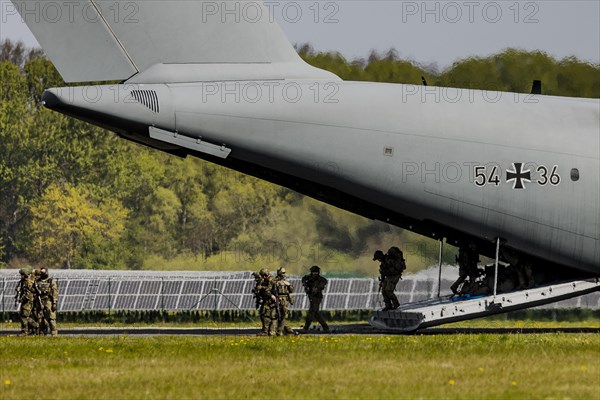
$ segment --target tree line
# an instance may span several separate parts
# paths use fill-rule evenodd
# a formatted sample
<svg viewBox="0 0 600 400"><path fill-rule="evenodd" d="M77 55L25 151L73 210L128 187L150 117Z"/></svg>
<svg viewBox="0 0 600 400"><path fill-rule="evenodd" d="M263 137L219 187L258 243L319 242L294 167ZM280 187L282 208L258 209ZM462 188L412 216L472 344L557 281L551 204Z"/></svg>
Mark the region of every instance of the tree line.
<svg viewBox="0 0 600 400"><path fill-rule="evenodd" d="M18 266L24 263L40 263L53 268L133 269L150 268L243 270L256 267L285 265L294 272L316 263L328 265L330 271L369 274L374 267L370 259L374 249L404 244L415 251L411 269L430 265L438 256L435 242L377 221L371 221L317 202L292 191L191 157L181 159L122 140L110 132L41 107L41 94L45 88L66 86L55 68L39 49L27 49L21 44L5 40L0 48L0 264ZM500 90L528 93L533 79L542 79L544 94L600 98L600 68L573 58L557 60L543 53L510 49L489 57L460 60L444 71L399 58L393 49L383 54L373 53L366 59L348 61L336 52L315 52L308 44L296 49L309 64L331 71L346 80L420 84L423 76L430 85ZM452 264L454 253L450 248L444 254L445 260Z"/></svg>

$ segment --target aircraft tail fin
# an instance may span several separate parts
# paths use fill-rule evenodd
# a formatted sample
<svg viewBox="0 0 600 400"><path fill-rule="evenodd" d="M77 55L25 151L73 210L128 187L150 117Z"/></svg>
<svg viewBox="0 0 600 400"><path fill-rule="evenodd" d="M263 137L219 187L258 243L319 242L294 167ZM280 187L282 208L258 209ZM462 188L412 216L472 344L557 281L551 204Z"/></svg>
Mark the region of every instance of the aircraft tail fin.
<svg viewBox="0 0 600 400"><path fill-rule="evenodd" d="M215 74L227 80L222 71L232 70L232 79L239 79L245 75L297 77L338 78L333 74L309 66L301 60L262 2L239 0L211 1L189 0L158 1L154 0L76 0L65 2L30 0L11 0L34 35L66 82L80 82L118 80L126 80L155 66L149 79L160 80L178 79L179 66L183 65L186 79L201 80L213 80ZM256 73L270 68L270 72ZM142 82L139 75L135 81Z"/></svg>

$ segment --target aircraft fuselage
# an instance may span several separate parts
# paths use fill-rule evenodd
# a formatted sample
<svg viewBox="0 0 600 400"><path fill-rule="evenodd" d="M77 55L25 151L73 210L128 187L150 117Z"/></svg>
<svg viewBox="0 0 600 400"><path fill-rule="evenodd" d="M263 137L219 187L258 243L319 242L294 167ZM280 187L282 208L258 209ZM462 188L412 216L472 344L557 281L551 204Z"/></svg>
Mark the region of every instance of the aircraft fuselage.
<svg viewBox="0 0 600 400"><path fill-rule="evenodd" d="M47 107L110 129L120 134L166 151L182 150L193 154L239 161L271 170L342 193L393 215L407 216L410 221L434 221L440 228L439 237L444 236L444 226L490 243L499 237L508 246L521 252L587 272L600 273L600 198L599 194L600 148L600 100L581 99L423 86L334 81L283 81L141 84L51 89L43 96ZM380 211L376 218L387 219ZM352 210L369 217L370 213Z"/></svg>

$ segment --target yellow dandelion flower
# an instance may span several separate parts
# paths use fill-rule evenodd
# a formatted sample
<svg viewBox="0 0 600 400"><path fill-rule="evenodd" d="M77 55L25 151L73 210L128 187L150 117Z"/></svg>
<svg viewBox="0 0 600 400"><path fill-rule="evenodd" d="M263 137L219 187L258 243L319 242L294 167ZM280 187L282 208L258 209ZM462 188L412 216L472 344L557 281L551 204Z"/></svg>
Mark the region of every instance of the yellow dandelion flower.
<svg viewBox="0 0 600 400"><path fill-rule="evenodd" d="M484 368L480 367L478 369L479 372L484 372Z"/></svg>
<svg viewBox="0 0 600 400"><path fill-rule="evenodd" d="M106 353L111 353L114 351L111 349L106 349Z"/></svg>
<svg viewBox="0 0 600 400"><path fill-rule="evenodd" d="M64 355L67 356L68 356L68 352L66 351L64 351Z"/></svg>
<svg viewBox="0 0 600 400"><path fill-rule="evenodd" d="M581 371L587 371L588 368L587 365L583 365L580 367Z"/></svg>
<svg viewBox="0 0 600 400"><path fill-rule="evenodd" d="M103 347L99 347L98 350L98 351L102 351L105 349Z"/></svg>
<svg viewBox="0 0 600 400"><path fill-rule="evenodd" d="M512 386L516 386L517 384L517 382L513 380L511 383Z"/></svg>
<svg viewBox="0 0 600 400"><path fill-rule="evenodd" d="M456 382L452 379L450 379L448 383L450 385L454 385L455 383Z"/></svg>
<svg viewBox="0 0 600 400"><path fill-rule="evenodd" d="M9 379L5 379L4 384L7 385L11 385L11 380Z"/></svg>

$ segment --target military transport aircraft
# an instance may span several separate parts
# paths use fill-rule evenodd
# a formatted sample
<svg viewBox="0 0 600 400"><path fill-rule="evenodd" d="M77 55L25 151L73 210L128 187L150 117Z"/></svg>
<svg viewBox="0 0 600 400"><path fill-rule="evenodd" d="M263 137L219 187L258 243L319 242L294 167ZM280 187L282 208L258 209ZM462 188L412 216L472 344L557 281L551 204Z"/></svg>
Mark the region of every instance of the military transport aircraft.
<svg viewBox="0 0 600 400"><path fill-rule="evenodd" d="M262 2L239 0L216 1L80 0L61 2L41 0L11 0L66 82L121 82L114 84L46 89L43 98L45 107L111 130L123 138L182 157L192 155L279 184L327 203L373 219L380 220L456 246L474 242L479 253L513 265L533 265L536 287L452 304L442 298L432 303L376 313L371 323L387 328L410 329L546 303L600 289L600 100L410 85L343 81L334 74L308 65L298 56Z"/></svg>

